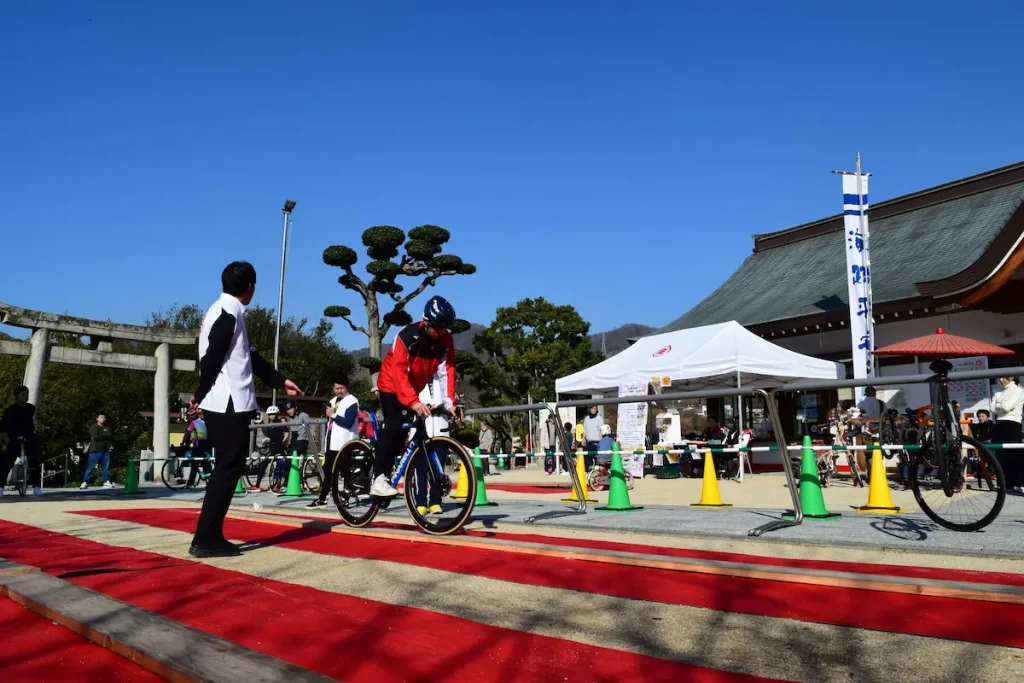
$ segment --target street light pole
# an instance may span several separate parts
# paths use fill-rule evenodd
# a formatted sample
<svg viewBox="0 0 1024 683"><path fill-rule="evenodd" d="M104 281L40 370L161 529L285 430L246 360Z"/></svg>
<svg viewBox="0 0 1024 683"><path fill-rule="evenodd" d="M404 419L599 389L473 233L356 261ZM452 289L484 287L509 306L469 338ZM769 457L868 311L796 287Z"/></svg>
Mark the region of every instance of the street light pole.
<svg viewBox="0 0 1024 683"><path fill-rule="evenodd" d="M290 215L296 204L295 200L286 200L283 210L282 245L278 302L277 309L277 316L275 336L274 355L273 361L275 370L279 369L280 332L281 330L287 250L288 231L290 220ZM277 404L277 389L274 388L272 394L272 403Z"/></svg>

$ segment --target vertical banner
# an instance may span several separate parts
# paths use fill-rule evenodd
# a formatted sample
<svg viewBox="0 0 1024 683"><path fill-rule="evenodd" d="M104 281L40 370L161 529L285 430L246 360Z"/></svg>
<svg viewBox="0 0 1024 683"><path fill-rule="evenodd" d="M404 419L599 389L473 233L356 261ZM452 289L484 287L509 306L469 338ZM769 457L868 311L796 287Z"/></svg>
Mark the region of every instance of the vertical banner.
<svg viewBox="0 0 1024 683"><path fill-rule="evenodd" d="M617 439L622 448L622 457L624 469L628 471L635 477L643 477L644 455L634 455L631 451L645 448L645 444L648 410L649 404L645 402L620 404L618 408L617 429ZM619 397L646 395L648 391L648 381L643 381L623 383L619 389Z"/></svg>
<svg viewBox="0 0 1024 683"><path fill-rule="evenodd" d="M846 276L848 287L854 379L869 378L873 376L872 368L874 343L872 309L870 254L870 244L868 224L868 176L860 173L858 156L858 172L854 174L843 174L844 232L844 242L847 258ZM863 388L859 388L858 399L863 398Z"/></svg>

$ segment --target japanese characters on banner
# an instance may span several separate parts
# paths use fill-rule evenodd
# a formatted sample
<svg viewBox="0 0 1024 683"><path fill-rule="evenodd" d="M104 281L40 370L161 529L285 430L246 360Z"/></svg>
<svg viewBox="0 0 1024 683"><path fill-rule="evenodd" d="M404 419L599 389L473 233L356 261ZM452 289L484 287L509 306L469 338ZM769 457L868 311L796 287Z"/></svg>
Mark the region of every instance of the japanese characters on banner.
<svg viewBox="0 0 1024 683"><path fill-rule="evenodd" d="M950 399L959 402L961 413L970 412L975 413L981 409L990 409L990 381L986 379L975 379L977 380L953 381L948 382L948 391ZM988 357L981 356L976 357L958 358L949 360L953 368L951 372L963 372L971 370L988 370Z"/></svg>
<svg viewBox="0 0 1024 683"><path fill-rule="evenodd" d="M868 378L872 376L873 331L869 232L868 225L868 176L859 174L843 174L844 232L844 241L847 257L847 267L846 274L850 307L850 326L852 347L854 378ZM859 388L859 398L863 398L863 388Z"/></svg>
<svg viewBox="0 0 1024 683"><path fill-rule="evenodd" d="M617 429L616 437L621 447L621 453L624 469L629 472L635 477L643 477L644 455L634 455L631 451L645 448L645 444L648 408L649 404L645 402L620 404L618 408ZM643 381L624 383L619 387L619 397L647 395L648 391L648 381Z"/></svg>

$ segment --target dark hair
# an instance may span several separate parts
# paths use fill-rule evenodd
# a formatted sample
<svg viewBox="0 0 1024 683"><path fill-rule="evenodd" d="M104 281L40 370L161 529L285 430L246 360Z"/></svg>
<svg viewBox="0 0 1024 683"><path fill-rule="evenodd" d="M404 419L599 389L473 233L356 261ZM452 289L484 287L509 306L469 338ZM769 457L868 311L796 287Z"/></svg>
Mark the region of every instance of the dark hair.
<svg viewBox="0 0 1024 683"><path fill-rule="evenodd" d="M983 414L988 417L990 417L991 413L986 409L981 409L977 411L977 415L979 416Z"/></svg>
<svg viewBox="0 0 1024 683"><path fill-rule="evenodd" d="M106 416L107 414L108 413L104 410L98 410L96 413L96 417L102 416Z"/></svg>
<svg viewBox="0 0 1024 683"><path fill-rule="evenodd" d="M16 397L23 392L29 393L28 387L24 385L17 385L13 390L13 396Z"/></svg>
<svg viewBox="0 0 1024 683"><path fill-rule="evenodd" d="M343 377L337 377L333 379L333 384L341 385L348 387L348 382L347 378Z"/></svg>
<svg viewBox="0 0 1024 683"><path fill-rule="evenodd" d="M563 426L563 428L567 431L572 431L573 427L571 423L569 422L565 422Z"/></svg>
<svg viewBox="0 0 1024 683"><path fill-rule="evenodd" d="M242 294L251 286L255 286L256 282L256 272L254 268L250 263L243 261L235 261L226 266L222 273L222 284L223 292L235 296Z"/></svg>

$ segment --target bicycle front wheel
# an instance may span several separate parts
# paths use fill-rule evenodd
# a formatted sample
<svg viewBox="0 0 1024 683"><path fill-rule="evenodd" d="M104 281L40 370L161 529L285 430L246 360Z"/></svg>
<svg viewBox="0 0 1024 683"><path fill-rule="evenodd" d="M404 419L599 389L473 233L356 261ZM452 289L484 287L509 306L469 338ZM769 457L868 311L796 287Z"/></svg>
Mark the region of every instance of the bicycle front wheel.
<svg viewBox="0 0 1024 683"><path fill-rule="evenodd" d="M374 452L367 443L361 440L353 440L345 444L338 453L334 469L333 500L344 522L351 527L364 527L373 521L379 510L379 505L370 495L373 473Z"/></svg>
<svg viewBox="0 0 1024 683"><path fill-rule="evenodd" d="M319 461L320 455L318 454L306 458L303 464L301 473L302 485L305 491L314 495L318 495L322 489L323 481L321 474L322 470Z"/></svg>
<svg viewBox="0 0 1024 683"><path fill-rule="evenodd" d="M473 462L468 452L462 444L448 437L438 436L426 439L412 458L405 475L404 493L406 505L413 520L420 529L431 535L448 535L456 532L468 521L476 502L477 484ZM429 508L426 514L419 512L422 507ZM460 491L460 483L464 490Z"/></svg>
<svg viewBox="0 0 1024 683"><path fill-rule="evenodd" d="M188 484L188 473L184 464L175 459L170 459L165 461L161 471L161 478L166 487L172 490L184 490Z"/></svg>
<svg viewBox="0 0 1024 683"><path fill-rule="evenodd" d="M25 497L27 495L28 485L28 467L27 458L23 455L19 458L20 463L16 469L17 473L16 487L18 492L21 497Z"/></svg>
<svg viewBox="0 0 1024 683"><path fill-rule="evenodd" d="M921 453L914 459L910 474L911 486L918 504L926 515L941 526L956 531L978 531L996 519L1004 505L1006 493L1005 477L1001 465L988 448L973 438L964 436L963 443L971 446L958 471L948 471L940 478L926 476L925 470L930 464ZM947 486L952 488L952 495L947 493Z"/></svg>

